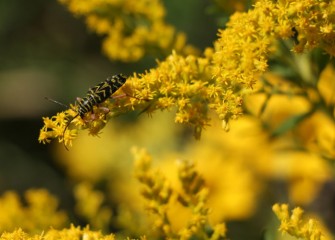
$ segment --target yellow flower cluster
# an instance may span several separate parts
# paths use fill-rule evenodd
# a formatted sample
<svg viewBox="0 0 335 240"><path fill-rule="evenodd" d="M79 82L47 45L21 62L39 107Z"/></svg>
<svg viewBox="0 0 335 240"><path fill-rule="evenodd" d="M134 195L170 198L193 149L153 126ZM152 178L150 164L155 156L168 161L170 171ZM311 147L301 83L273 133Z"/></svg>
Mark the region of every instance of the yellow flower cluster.
<svg viewBox="0 0 335 240"><path fill-rule="evenodd" d="M236 82L233 89L226 89L226 85L220 81L220 79L212 78L211 69L211 62L212 50L208 49L205 53L206 57L202 58L198 58L191 55L185 58L175 53L175 52L164 61L159 63L157 67L144 74L136 75L128 78L126 84L121 88L128 97L118 98L113 101L107 101L102 105L108 107L111 111L107 114L98 107L95 107L93 111L98 117L84 121L78 117L73 120L73 125L77 125L77 128L89 128L91 134L96 135L110 117L116 115L120 112L125 112L135 110L144 111L149 114L157 110L170 110L175 107L177 110L174 122L188 124L194 127L194 134L196 138L200 138L202 129L209 125L210 119L208 115L208 110L213 109L218 115L221 120L227 122L231 119L235 119L242 114L242 94ZM64 132L69 120L75 116L75 112L71 109L50 118L44 118L44 126L41 130L39 138L40 143L48 143L53 138L58 138L60 142L64 141L65 146L71 146L72 140L76 137L77 131L75 128ZM91 112L87 115L91 116Z"/></svg>
<svg viewBox="0 0 335 240"><path fill-rule="evenodd" d="M329 55L334 56L335 54L335 35L334 16L335 6L333 1L309 0L305 1L287 0L285 1L280 1L275 5L269 3L266 7L270 7L271 11L276 18L275 19L276 33L281 37L293 37L295 34L297 45L293 48L297 52L301 52L305 50L309 50L314 48L319 47L326 51ZM260 4L264 4L264 2L271 2L269 1L261 1Z"/></svg>
<svg viewBox="0 0 335 240"><path fill-rule="evenodd" d="M273 16L269 16L263 11L261 3L256 5L254 10L246 13L235 13L227 24L227 29L219 31L219 38L215 46L217 48L213 58L214 64L214 75L218 82L224 83L227 87L226 88L232 90L238 86L237 83L243 84L246 87L252 87L259 78L259 77L267 68L267 56L270 50L270 46L273 40L271 36L274 29L273 20Z"/></svg>
<svg viewBox="0 0 335 240"><path fill-rule="evenodd" d="M25 194L25 199L27 203L27 206L20 202L20 198L17 193L9 191L5 193L0 199L0 226L1 232L6 231L12 231L19 226L19 227L28 232L38 232L48 228L51 226L55 228L63 227L67 221L67 215L63 212L57 210L58 206L58 200L45 190L39 189L41 190L28 190Z"/></svg>
<svg viewBox="0 0 335 240"><path fill-rule="evenodd" d="M301 52L305 49L311 49L317 47L321 47L331 55L335 55L334 42L334 16L335 6L331 1L321 1L317 0L299 1L294 0L273 2L268 0L260 0L255 4L254 9L246 13L235 13L231 18L227 25L227 29L220 31L220 37L217 43L217 50L214 56L215 76L219 78L228 85L233 81L238 81L251 87L259 77L267 68L267 60L269 52L273 50L272 46L276 38L286 38L293 37L297 34L297 44L294 48L295 51Z"/></svg>
<svg viewBox="0 0 335 240"><path fill-rule="evenodd" d="M71 106L71 108L63 112L58 113L54 116L50 118L45 116L43 119L44 124L40 132L38 141L44 143L50 143L52 138L58 138L59 142L63 142L65 147L72 146L72 142L76 137L78 133L78 129L89 129L89 134L93 136L97 136L102 128L106 125L107 121L113 114L112 112L106 115L106 113L103 107L108 103L103 103L99 107L95 106L93 107L94 117L89 114L83 119L80 118L76 112L77 106ZM70 123L74 125L78 128L68 128Z"/></svg>
<svg viewBox="0 0 335 240"><path fill-rule="evenodd" d="M72 122L78 126L64 133L68 121L76 114L71 109L51 118L44 118L44 126L40 133L39 142L48 143L53 138L57 138L67 146L71 146L73 140L76 136L77 128L89 128L91 134L96 136L105 125L108 118L120 112L125 112L133 110L150 113L156 110L162 110L176 108L175 122L188 124L194 127L194 134L196 138L200 138L202 129L210 124L209 110L213 110L222 121L224 129L229 130L229 120L238 118L242 113L242 100L244 95L251 91L258 79L268 69L267 60L271 52L273 52L276 38L294 37L294 28L298 33L299 43L296 48L308 48L320 46L331 53L329 34L316 34L317 38L312 38L313 34L312 29L318 32L325 28L325 22L335 21L330 17L333 10L332 5L314 0L301 2L295 1L281 1L277 3L267 0L261 0L256 3L254 8L246 13L234 13L227 25L227 29L219 31L219 38L214 45L214 49L209 48L205 50L202 58L189 55L185 57L175 52L175 51L156 67L143 74L135 74L129 78L122 89L128 97L120 98L112 102L108 101L102 105L111 109L108 115L98 107L93 108L96 118L82 121L79 117ZM93 1L89 4L76 1L66 1L72 11L79 13L88 11L98 4L99 13L106 11L107 6L105 2ZM111 4L124 4L128 1L105 1ZM321 20L316 24L314 18ZM153 4L149 6L157 6Z"/></svg>
<svg viewBox="0 0 335 240"><path fill-rule="evenodd" d="M83 229L76 227L72 225L70 228L61 230L51 229L41 234L29 234L20 229L10 232L5 232L1 234L0 239L1 240L15 239L26 240L81 240L85 239L96 240L113 240L115 239L114 235L104 235L100 232L91 230L87 227ZM143 240L146 238L141 238Z"/></svg>
<svg viewBox="0 0 335 240"><path fill-rule="evenodd" d="M276 204L272 206L274 212L281 222L279 229L281 232L290 234L290 235L300 239L311 240L320 240L325 239L321 232L318 226L316 221L314 219L310 219L307 221L303 221L303 210L298 207L293 209L291 214L289 213L288 204Z"/></svg>
<svg viewBox="0 0 335 240"><path fill-rule="evenodd" d="M181 123L188 124L194 127L194 134L196 138L200 138L202 129L209 125L210 119L208 115L208 110L211 109L215 111L221 120L229 121L229 119L235 119L242 114L241 103L242 105L242 97L239 89L231 89L228 87L217 78L212 78L212 68L211 64L212 58L212 49L207 49L205 53L206 57L202 58L198 58L191 55L185 58L173 52L165 61L159 63L156 69L152 69L146 73L139 76L130 77L127 82L125 91L130 93L129 96L136 96L133 98L127 98L122 105L131 107L129 110L141 104L145 104L142 99L150 99L150 103L145 106L145 112L150 113L156 110L170 110L176 107L175 123Z"/></svg>
<svg viewBox="0 0 335 240"><path fill-rule="evenodd" d="M226 229L225 224L221 223L217 224L213 227L209 224L208 217L210 211L207 205L207 201L209 193L204 180L195 169L194 163L183 161L179 161L179 180L182 186L182 190L178 194L178 191L172 188L170 182L159 172L152 169L151 164L151 156L143 149L135 149L133 151L135 159L135 173L137 178L144 186L142 191L142 195L147 201L147 209L156 216L155 226L160 232L160 237L184 240L194 238L215 240L224 238L226 234ZM172 223L169 218L169 204L175 201L179 202L184 207L190 209L191 215L185 227L175 230Z"/></svg>
<svg viewBox="0 0 335 240"><path fill-rule="evenodd" d="M170 25L166 23L164 19L165 15L165 10L161 0L88 0L84 1L78 0L59 0L62 4L66 5L71 12L76 15L85 17L88 27L98 34L105 36L103 43L103 51L111 60L119 60L127 62L136 61L140 59L147 54L162 55L166 55L170 53L172 49L185 54L194 53L197 51L192 47L186 44L186 37L184 33L178 32Z"/></svg>

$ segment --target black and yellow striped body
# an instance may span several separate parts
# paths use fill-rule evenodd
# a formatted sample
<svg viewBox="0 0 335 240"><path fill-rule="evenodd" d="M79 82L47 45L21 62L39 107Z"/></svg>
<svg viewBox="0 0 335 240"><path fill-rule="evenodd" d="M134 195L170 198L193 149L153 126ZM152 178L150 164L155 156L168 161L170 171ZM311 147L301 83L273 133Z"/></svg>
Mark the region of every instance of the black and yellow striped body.
<svg viewBox="0 0 335 240"><path fill-rule="evenodd" d="M121 74L120 74L112 76L106 79L106 81L100 83L93 87L88 90L86 97L77 99L77 113L66 125L63 132L63 142L66 149L68 150L67 146L65 144L64 136L67 129L73 120L79 116L83 119L85 114L93 110L93 107L98 105L106 100L112 96L126 81L126 77Z"/></svg>
<svg viewBox="0 0 335 240"><path fill-rule="evenodd" d="M78 114L82 119L86 113L90 111L92 111L93 107L103 102L110 97L115 92L125 83L126 79L122 74L118 74L113 76L106 79L106 81L102 82L91 88L89 90L84 98L77 100L78 110L77 109Z"/></svg>

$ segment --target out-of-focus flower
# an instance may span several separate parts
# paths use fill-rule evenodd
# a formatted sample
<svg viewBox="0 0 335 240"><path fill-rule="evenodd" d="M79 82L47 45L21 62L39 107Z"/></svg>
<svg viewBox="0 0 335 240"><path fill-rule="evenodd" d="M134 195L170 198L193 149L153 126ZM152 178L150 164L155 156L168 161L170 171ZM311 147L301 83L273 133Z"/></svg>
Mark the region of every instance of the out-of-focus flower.
<svg viewBox="0 0 335 240"><path fill-rule="evenodd" d="M193 163L186 161L179 161L179 171L178 169L179 181L182 186L180 193L172 188L170 182L159 172L152 169L151 163L152 159L145 149L140 149L134 148L133 152L135 159L135 174L137 179L143 184L142 195L147 201L147 209L154 215L156 219L154 223L155 228L159 230L159 236L166 238L188 239L193 238L213 237L210 239L219 239L225 237L226 233L226 229L224 223L219 223L212 227L208 219L210 210L207 206L207 201L210 194L204 180L196 170ZM175 224L176 218L170 215L170 210L176 207L178 203L185 209L191 212L188 219L182 228L176 228ZM182 217L182 211L178 217Z"/></svg>
<svg viewBox="0 0 335 240"><path fill-rule="evenodd" d="M76 213L80 216L87 220L90 226L94 228L94 229L107 230L111 221L111 217L112 213L110 208L106 206L102 206L105 200L105 195L101 192L97 190L94 190L92 184L86 182L82 182L76 186L74 190L74 194L76 201Z"/></svg>
<svg viewBox="0 0 335 240"><path fill-rule="evenodd" d="M185 55L198 52L195 48L186 44L186 37L184 33L176 31L174 27L165 22L165 10L161 0L125 0L121 1L109 0L98 1L94 0L86 0L85 2L78 0L58 0L63 4L75 15L85 17L88 27L96 33L104 36L103 44L103 51L111 60L119 60L127 62L136 61L149 54L158 55L166 55L170 53L172 49Z"/></svg>
<svg viewBox="0 0 335 240"><path fill-rule="evenodd" d="M57 210L58 206L58 200L44 189L38 189L34 190L28 190L25 194L25 199L27 203L27 207L21 202L19 196L14 192L6 192L0 199L0 226L1 232L6 231L12 231L19 227L30 233L35 233L46 229L52 226L52 227L57 228L64 227L68 220L68 218L65 212Z"/></svg>

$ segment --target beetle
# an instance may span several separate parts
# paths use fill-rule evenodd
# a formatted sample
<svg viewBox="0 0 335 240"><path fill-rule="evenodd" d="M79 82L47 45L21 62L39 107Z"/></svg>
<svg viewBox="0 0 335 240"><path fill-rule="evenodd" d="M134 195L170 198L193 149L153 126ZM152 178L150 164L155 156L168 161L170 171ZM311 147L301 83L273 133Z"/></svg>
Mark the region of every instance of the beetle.
<svg viewBox="0 0 335 240"><path fill-rule="evenodd" d="M106 80L90 88L84 98L77 98L77 114L68 122L63 131L63 138L64 140L64 135L67 129L74 119L79 116L83 119L85 114L93 110L93 107L98 105L106 100L112 96L117 90L123 86L127 79L123 74L117 74L107 78ZM66 150L68 148L65 146Z"/></svg>

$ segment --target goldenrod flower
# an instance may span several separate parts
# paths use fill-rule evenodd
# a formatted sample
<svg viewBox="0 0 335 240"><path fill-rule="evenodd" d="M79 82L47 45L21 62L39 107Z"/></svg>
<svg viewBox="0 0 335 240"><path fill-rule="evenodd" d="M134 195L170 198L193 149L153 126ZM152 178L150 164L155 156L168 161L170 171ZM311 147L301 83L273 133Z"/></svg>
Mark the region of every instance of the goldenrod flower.
<svg viewBox="0 0 335 240"><path fill-rule="evenodd" d="M194 127L196 138L200 137L202 129L209 125L208 109L212 109L218 113L219 117L226 121L236 118L242 114L242 94L238 88L234 89L226 89L225 84L212 77L211 66L211 59L201 58L197 58L193 56L189 56L185 58L173 52L165 61L159 63L157 69L152 69L145 74L137 75L128 78L126 83L122 89L128 97L119 98L112 102L107 100L105 104L110 110L108 115L102 111L99 112L99 107L94 108L94 114L100 116L93 119L89 119L85 122L81 121L79 116L73 123L79 123L81 128L89 128L91 134L96 135L105 124L105 120L117 112L125 112L134 110L145 111L150 114L156 110L169 110L176 106L177 111L174 122L187 124ZM39 141L44 143L49 141L50 138L58 138L60 142L65 141L65 146L71 146L71 142L76 137L76 132L66 132L63 137L64 130L71 118L73 118L73 111L67 110L70 112L65 112L69 119L67 120L57 117L52 117L53 122L50 127L44 126L41 131ZM51 119L46 119L48 126ZM99 124L95 123L99 120Z"/></svg>
<svg viewBox="0 0 335 240"><path fill-rule="evenodd" d="M209 110L214 111L222 122L225 129L229 131L229 121L242 115L242 109L243 97L250 92L259 78L267 69L268 65L267 60L275 48L276 39L292 37L294 33L293 28L298 32L298 44L295 49L310 49L316 47L322 47L332 55L334 51L331 43L332 35L330 24L333 20L330 14L334 12L332 5L320 1L312 0L302 2L296 1L274 3L268 0L260 0L255 4L254 9L244 13L235 13L227 24L227 28L219 31L219 37L215 44L213 49L207 48L202 57L196 57L192 55L184 56L174 51L164 61L158 62L157 67L149 70L143 74L135 74L129 78L123 89L127 96L111 102L107 101L104 105L109 108L110 113L106 119L106 113L101 112L93 119L81 123L79 118L75 119L80 123L72 130L63 135L62 130L66 127L67 118L74 115L69 112L65 112L66 118L54 117L50 119L44 119L45 124L40 133L39 142L48 143L53 138L57 138L67 146L71 146L72 140L76 137L78 126L82 128L88 128L92 135L97 135L104 126L109 117L116 113L125 112L136 110L150 114L156 110L169 110L173 108L176 109L175 122L193 126L195 138L200 138L202 130L210 124ZM87 1L83 3L77 0L62 0L75 13L85 15L104 15L108 5L112 9L116 7L124 10L139 12L151 20L161 17L160 2L154 1L146 10L140 2L131 6L132 1ZM111 29L123 29L124 22L116 18ZM121 42L126 45L128 43L122 37L113 41L113 46ZM112 31L106 25L105 19L104 24L99 27L99 31ZM117 39L118 33L114 33L109 37ZM131 52L137 54L140 50L132 49ZM129 49L129 45L117 49ZM98 106L94 111L95 116L99 110ZM157 15L150 15L157 10ZM117 14L123 14L122 10ZM51 124L51 128L45 126Z"/></svg>
<svg viewBox="0 0 335 240"><path fill-rule="evenodd" d="M281 232L290 234L292 236L308 240L318 240L325 239L315 219L304 220L302 216L304 211L298 207L293 209L290 214L287 204L275 204L272 209L277 216L281 222L279 229Z"/></svg>
<svg viewBox="0 0 335 240"><path fill-rule="evenodd" d="M63 112L58 113L54 116L50 118L47 117L43 118L44 125L40 131L40 134L38 140L41 144L50 143L50 139L54 138L58 138L59 142L63 142L65 147L72 146L72 142L77 136L78 129L89 129L89 134L93 136L98 136L101 129L105 127L108 118L111 117L112 113L107 114L102 107L108 103L102 103L101 107L93 106L93 114L89 111L83 119L79 117L76 111L77 106L70 106L73 107Z"/></svg>

